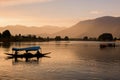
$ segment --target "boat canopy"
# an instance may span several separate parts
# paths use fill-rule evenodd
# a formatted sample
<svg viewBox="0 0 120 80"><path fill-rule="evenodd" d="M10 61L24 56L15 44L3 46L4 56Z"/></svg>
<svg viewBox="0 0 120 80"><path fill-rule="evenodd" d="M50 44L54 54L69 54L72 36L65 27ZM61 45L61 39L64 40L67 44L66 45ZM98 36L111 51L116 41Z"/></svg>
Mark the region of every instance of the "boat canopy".
<svg viewBox="0 0 120 80"><path fill-rule="evenodd" d="M25 51L23 50L28 51L36 51L42 48L39 47L41 46L34 46L32 47L20 48L12 48L13 51Z"/></svg>

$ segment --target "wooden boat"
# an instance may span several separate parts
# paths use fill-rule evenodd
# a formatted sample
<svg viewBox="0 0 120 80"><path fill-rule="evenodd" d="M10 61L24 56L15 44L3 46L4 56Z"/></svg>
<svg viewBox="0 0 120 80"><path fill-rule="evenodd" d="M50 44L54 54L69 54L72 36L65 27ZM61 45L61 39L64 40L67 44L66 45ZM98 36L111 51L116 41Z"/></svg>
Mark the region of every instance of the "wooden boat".
<svg viewBox="0 0 120 80"><path fill-rule="evenodd" d="M4 54L8 55L8 58L26 58L27 61L29 57L30 58L36 57L37 59L43 57L49 57L45 55L52 53L51 52L45 53L41 53L40 50L41 48L38 46L33 46L33 47L19 48L12 48L12 51L14 51L14 54L6 53ZM18 54L18 51L24 51L26 52L22 54ZM30 53L30 51L38 51L34 54Z"/></svg>
<svg viewBox="0 0 120 80"><path fill-rule="evenodd" d="M26 53L24 54L16 54L18 55L14 54L6 53L4 54L9 55L9 57L13 58L17 57L18 58L27 58L40 57L38 58L43 57L48 57L45 55L52 53L50 52L47 53L39 54Z"/></svg>
<svg viewBox="0 0 120 80"><path fill-rule="evenodd" d="M101 45L100 43L100 48L112 47L116 47L115 43L102 43Z"/></svg>

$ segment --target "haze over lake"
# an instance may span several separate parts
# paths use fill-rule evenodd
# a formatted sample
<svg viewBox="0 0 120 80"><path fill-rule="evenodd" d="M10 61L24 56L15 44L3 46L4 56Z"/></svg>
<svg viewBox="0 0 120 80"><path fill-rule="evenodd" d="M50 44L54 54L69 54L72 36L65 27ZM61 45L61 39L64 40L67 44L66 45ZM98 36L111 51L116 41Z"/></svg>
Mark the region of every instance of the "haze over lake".
<svg viewBox="0 0 120 80"><path fill-rule="evenodd" d="M119 52L120 52L119 42L115 43L119 46L115 48L111 48L109 47L104 49L100 49L98 45L102 42L98 42L92 41L93 42L79 41L60 41L56 42L52 41L54 42L25 42L17 43L19 42L7 44L0 43L0 52L1 50L0 57L0 79L3 80L97 80L119 80L120 78L119 76L120 72L120 56ZM40 59L38 63L35 58L31 58L33 59L29 61L31 62L25 62L25 59L19 59L18 63L13 60L15 59L6 59L7 55L3 54L7 52L12 53L11 48L16 47L28 47L30 46L39 46L43 49L42 50L43 53L48 52L53 52L47 56L52 57L50 58L45 57Z"/></svg>
<svg viewBox="0 0 120 80"><path fill-rule="evenodd" d="M120 22L120 0L0 0L0 80L120 80ZM52 52L46 58L42 56L45 54L40 54L39 51L35 55L35 51L29 52L28 50L24 51L20 51L19 50L17 54L17 50L26 49L26 47L35 48L35 45L39 50L39 45L42 49L40 50L44 53ZM12 52L13 46L16 52ZM30 56L34 57L29 60L28 57L32 57ZM22 59L18 58L22 56ZM20 55L19 53L24 53ZM9 58L7 57L9 54Z"/></svg>

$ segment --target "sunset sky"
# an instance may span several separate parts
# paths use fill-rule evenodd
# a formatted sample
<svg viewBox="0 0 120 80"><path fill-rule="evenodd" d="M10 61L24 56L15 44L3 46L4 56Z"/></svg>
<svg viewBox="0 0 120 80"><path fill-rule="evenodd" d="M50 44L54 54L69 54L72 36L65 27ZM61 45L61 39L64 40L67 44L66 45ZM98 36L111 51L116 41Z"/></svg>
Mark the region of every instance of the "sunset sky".
<svg viewBox="0 0 120 80"><path fill-rule="evenodd" d="M120 5L120 0L0 0L0 26L13 25L19 25L36 26L52 25L57 26L62 26L68 27L73 25L82 20L90 19L103 16L120 16L120 9L119 11Z"/></svg>

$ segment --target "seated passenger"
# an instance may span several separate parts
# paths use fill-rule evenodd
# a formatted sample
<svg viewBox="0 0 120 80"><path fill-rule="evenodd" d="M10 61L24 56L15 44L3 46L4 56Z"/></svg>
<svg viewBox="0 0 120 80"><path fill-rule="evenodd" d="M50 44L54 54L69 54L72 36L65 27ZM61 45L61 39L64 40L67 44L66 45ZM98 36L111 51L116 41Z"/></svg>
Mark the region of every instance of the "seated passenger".
<svg viewBox="0 0 120 80"><path fill-rule="evenodd" d="M42 56L43 54L38 51L37 51L35 55L38 56Z"/></svg>

